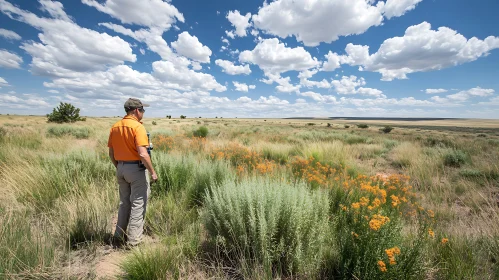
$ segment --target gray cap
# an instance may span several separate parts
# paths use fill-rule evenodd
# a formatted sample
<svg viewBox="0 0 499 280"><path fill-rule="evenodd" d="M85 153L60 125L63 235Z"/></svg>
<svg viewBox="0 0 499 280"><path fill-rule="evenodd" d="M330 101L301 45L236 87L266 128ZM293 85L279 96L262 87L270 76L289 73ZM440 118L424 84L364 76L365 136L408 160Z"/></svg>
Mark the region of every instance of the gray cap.
<svg viewBox="0 0 499 280"><path fill-rule="evenodd" d="M134 98L130 98L125 102L124 106L125 108L136 109L134 108L148 107L151 105L143 103L138 99Z"/></svg>

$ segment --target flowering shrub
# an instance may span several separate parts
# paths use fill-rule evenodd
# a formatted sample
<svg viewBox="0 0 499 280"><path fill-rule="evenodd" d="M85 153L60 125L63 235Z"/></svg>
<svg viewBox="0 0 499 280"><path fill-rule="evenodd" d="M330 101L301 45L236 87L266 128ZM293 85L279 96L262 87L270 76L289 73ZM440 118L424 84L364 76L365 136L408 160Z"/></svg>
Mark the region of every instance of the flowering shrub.
<svg viewBox="0 0 499 280"><path fill-rule="evenodd" d="M424 249L422 242L429 238L427 227L432 220L433 212L427 211L418 205L415 195L412 191L412 187L408 185L409 177L400 175L393 175L386 178L361 176L352 178L334 174L340 178L338 184L329 186L329 192L333 201L332 216L336 218L333 226L337 236L337 245L340 249L338 265L331 268L333 274L342 279L349 278L354 275L360 279L410 279L417 278L424 274L422 253ZM405 237L401 232L404 225L411 225L415 229L413 239ZM336 206L334 201L339 202Z"/></svg>

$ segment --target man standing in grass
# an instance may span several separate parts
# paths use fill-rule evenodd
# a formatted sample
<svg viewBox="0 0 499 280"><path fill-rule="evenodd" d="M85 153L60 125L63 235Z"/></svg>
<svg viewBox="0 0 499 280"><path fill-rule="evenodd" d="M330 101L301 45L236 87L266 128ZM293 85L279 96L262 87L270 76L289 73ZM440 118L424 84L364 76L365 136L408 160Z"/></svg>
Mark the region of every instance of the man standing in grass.
<svg viewBox="0 0 499 280"><path fill-rule="evenodd" d="M124 105L125 110L127 114L123 119L114 124L110 131L108 143L110 158L116 168L116 174L119 186L119 192L120 200L117 223L114 238L120 244L127 239L127 244L133 246L139 244L142 240L144 222L148 197L150 192L149 187L149 178L148 173L151 174L152 182L156 182L158 178L153 166L147 150L149 143L146 130L141 121L145 112L144 107L148 107L148 104L143 104L139 99L129 98Z"/></svg>

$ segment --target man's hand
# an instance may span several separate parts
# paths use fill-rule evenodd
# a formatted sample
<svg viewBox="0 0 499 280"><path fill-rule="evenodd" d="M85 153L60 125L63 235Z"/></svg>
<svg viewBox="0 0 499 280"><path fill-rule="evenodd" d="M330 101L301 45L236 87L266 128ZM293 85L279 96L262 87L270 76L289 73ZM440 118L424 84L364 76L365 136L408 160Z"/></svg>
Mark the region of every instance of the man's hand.
<svg viewBox="0 0 499 280"><path fill-rule="evenodd" d="M151 180L152 178L151 183L151 184L156 182L158 179L158 177L156 173L152 173L154 174L151 174Z"/></svg>

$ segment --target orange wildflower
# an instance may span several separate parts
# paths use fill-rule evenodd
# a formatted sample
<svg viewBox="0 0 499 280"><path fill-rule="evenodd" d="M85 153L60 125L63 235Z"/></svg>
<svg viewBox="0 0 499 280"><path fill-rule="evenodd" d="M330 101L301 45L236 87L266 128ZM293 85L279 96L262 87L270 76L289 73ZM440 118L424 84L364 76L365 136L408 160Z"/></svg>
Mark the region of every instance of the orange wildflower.
<svg viewBox="0 0 499 280"><path fill-rule="evenodd" d="M381 272L387 272L386 264L381 260L380 259L377 263L379 268Z"/></svg>
<svg viewBox="0 0 499 280"><path fill-rule="evenodd" d="M369 225L372 230L377 231L385 224L389 222L390 221L389 217L380 215L379 214L375 214L369 222Z"/></svg>

